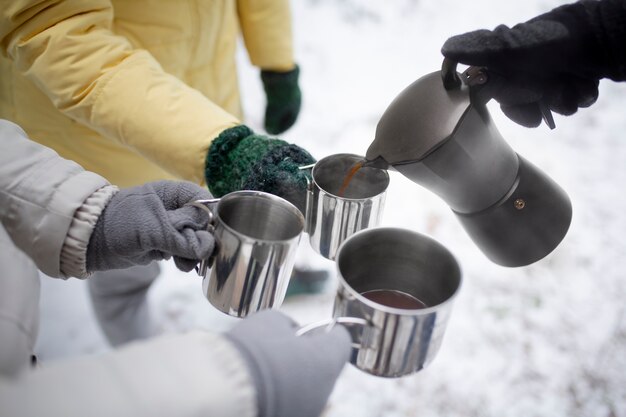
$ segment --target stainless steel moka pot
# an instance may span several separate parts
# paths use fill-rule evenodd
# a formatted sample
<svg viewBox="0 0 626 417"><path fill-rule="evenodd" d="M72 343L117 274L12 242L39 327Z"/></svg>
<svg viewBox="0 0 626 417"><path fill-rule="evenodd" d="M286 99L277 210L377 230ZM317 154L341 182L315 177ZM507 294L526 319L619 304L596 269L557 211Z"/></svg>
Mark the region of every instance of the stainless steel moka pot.
<svg viewBox="0 0 626 417"><path fill-rule="evenodd" d="M456 63L444 59L442 70L423 76L400 93L389 106L378 123L375 137L366 154L366 165L395 170L440 196L452 209L471 238L490 260L498 264L511 267L524 266L540 260L556 248L566 234L571 222L572 212L571 202L563 189L538 168L516 153L506 142L496 128L487 110L489 73L483 68L471 67L461 75L456 72ZM546 109L543 119L553 128L551 114Z"/></svg>

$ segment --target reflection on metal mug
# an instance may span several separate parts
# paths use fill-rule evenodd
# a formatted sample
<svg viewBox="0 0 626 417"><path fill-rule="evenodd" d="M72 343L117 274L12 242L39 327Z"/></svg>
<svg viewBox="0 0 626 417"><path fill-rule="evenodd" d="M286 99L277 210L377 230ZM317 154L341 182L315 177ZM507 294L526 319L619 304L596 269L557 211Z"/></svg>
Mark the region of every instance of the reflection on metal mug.
<svg viewBox="0 0 626 417"><path fill-rule="evenodd" d="M311 245L314 250L330 260L334 260L338 250L343 241L356 232L379 225L382 216L386 192L389 182L389 176L386 170L369 167L357 168L350 172L360 162L365 162L364 157L352 154L336 154L323 158L314 164L300 169L312 169L307 197L306 214L306 231L309 235Z"/></svg>
<svg viewBox="0 0 626 417"><path fill-rule="evenodd" d="M189 204L205 210L211 218L209 228L213 232L217 246L215 255L210 259L202 261L197 273L204 277L203 286L205 295L212 305L224 313L237 317L243 317L262 309L280 306L284 298L295 259L295 255L305 224L304 218L300 211L288 201L274 195L258 191L237 191L228 194L219 199L199 200Z"/></svg>
<svg viewBox="0 0 626 417"><path fill-rule="evenodd" d="M422 369L433 360L441 344L453 300L461 285L461 271L453 255L442 245L429 237L407 230L395 228L375 228L356 233L341 246L336 259L339 281L334 307L334 319L308 325L300 329L299 334L303 334L316 328L337 323L345 325L350 332L353 340L352 364L369 374L385 377L398 377L414 373Z"/></svg>

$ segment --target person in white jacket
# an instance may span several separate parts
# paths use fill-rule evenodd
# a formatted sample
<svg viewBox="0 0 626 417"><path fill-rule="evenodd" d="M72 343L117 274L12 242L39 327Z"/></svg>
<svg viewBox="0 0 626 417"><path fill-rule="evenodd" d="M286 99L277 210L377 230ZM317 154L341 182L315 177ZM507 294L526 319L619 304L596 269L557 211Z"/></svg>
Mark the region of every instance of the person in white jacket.
<svg viewBox="0 0 626 417"><path fill-rule="evenodd" d="M214 238L206 229L206 214L184 203L211 196L202 187L186 182L160 181L120 191L98 175L84 170L75 163L61 158L53 151L29 140L23 130L11 122L0 120L0 279L0 416L199 416L319 416L350 353L350 336L340 325L329 332L317 332L296 338L296 323L277 311L266 311L250 316L226 334L195 332L133 343L111 353L29 368L37 331L39 288L38 268L51 277L66 278L71 277L88 278L93 271L126 268L172 257L179 269L188 271L214 251Z"/></svg>

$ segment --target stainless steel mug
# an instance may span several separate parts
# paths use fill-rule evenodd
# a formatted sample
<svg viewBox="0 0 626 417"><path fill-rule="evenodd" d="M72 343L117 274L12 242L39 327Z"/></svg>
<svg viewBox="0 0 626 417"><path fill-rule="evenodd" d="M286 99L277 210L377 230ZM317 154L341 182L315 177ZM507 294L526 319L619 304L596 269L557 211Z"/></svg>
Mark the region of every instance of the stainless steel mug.
<svg viewBox="0 0 626 417"><path fill-rule="evenodd" d="M364 157L352 154L336 154L325 157L312 165L304 168L312 168L311 176L312 180L309 184L306 209L306 230L309 235L311 245L316 252L329 259L334 260L338 249L345 239L358 231L379 225L382 217L386 193L389 182L389 175L385 170L369 167L360 168L347 184L347 187L343 187L348 175L356 163L364 161Z"/></svg>
<svg viewBox="0 0 626 417"><path fill-rule="evenodd" d="M280 306L284 299L301 235L304 230L305 220L300 211L288 201L274 195L258 191L237 191L228 194L219 199L199 200L190 204L207 211L211 217L209 228L213 231L217 246L216 252L212 259L201 262L198 272L204 278L203 287L205 295L212 305L224 313L237 317L243 317L262 309Z"/></svg>
<svg viewBox="0 0 626 417"><path fill-rule="evenodd" d="M353 339L352 365L370 374L385 377L398 377L414 373L422 369L434 359L440 347L454 298L461 285L461 271L453 255L441 244L429 237L407 230L395 228L376 228L356 233L341 246L336 260L339 280L331 325L336 322L346 325ZM323 324L314 323L301 329L300 335L329 322Z"/></svg>

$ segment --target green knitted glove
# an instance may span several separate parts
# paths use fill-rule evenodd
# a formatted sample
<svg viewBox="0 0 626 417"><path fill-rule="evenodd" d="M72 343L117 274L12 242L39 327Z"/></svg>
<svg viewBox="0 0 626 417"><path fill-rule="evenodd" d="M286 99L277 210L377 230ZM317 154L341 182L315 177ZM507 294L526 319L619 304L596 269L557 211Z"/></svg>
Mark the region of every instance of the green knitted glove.
<svg viewBox="0 0 626 417"><path fill-rule="evenodd" d="M244 124L223 131L212 143L206 158L205 173L206 181L213 195L219 197L236 190L258 190L274 194L286 199L295 205L304 213L306 204L307 177L310 178L310 170L299 170L300 166L314 163L315 159L304 149L279 139L256 134Z"/></svg>
<svg viewBox="0 0 626 417"><path fill-rule="evenodd" d="M282 133L291 127L295 122L298 116L301 105L301 92L298 84L299 68L297 65L293 70L286 72L278 72L266 70L261 70L261 79L263 83L267 99L267 105L265 115L265 128L268 133L273 134L278 134Z"/></svg>

